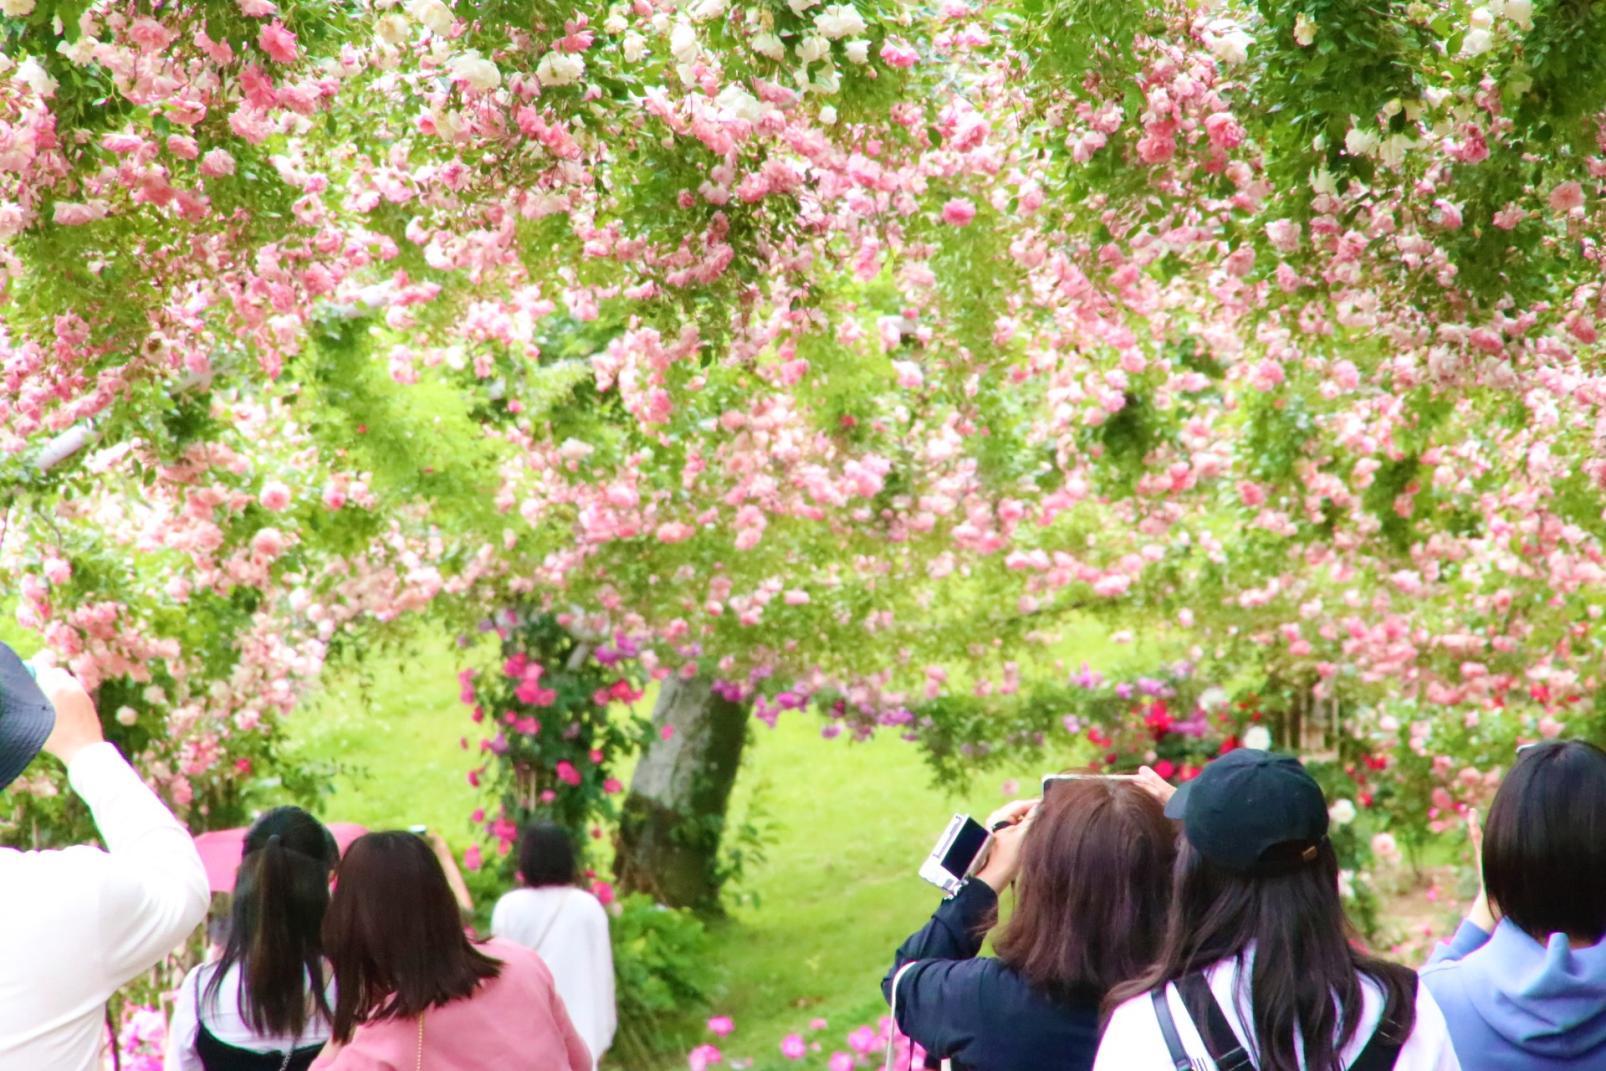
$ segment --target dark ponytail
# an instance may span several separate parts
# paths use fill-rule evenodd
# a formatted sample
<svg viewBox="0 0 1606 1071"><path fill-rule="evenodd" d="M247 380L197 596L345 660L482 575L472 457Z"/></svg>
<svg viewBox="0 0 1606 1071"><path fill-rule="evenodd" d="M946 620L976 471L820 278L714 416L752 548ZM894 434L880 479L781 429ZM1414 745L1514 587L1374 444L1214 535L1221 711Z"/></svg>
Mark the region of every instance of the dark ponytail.
<svg viewBox="0 0 1606 1071"><path fill-rule="evenodd" d="M313 1016L327 1020L331 1013L323 987L324 967L319 934L329 901L328 880L339 854L333 837L324 826L298 807L279 807L261 816L247 834L233 898L231 933L205 992L206 1001L214 1001L227 972L239 966L238 1001L243 1019L258 1035L301 1036Z"/></svg>

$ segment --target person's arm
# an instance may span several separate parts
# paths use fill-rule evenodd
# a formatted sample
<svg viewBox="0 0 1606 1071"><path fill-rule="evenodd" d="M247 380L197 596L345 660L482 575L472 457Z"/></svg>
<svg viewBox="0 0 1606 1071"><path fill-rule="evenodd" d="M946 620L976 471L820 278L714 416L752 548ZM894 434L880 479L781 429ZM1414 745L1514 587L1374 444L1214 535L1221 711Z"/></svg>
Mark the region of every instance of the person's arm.
<svg viewBox="0 0 1606 1071"><path fill-rule="evenodd" d="M205 1071L195 1048L198 1023L196 1012L196 988L198 983L200 968L195 968L186 975L175 996L172 1013L168 1025L163 1071Z"/></svg>
<svg viewBox="0 0 1606 1071"><path fill-rule="evenodd" d="M1438 943L1428 961L1427 966L1456 961L1486 944L1498 923L1498 917L1491 906L1482 880L1482 831L1477 812L1471 809L1467 817L1469 838L1473 846L1474 865L1478 872L1479 888L1468 914L1449 941Z"/></svg>
<svg viewBox="0 0 1606 1071"><path fill-rule="evenodd" d="M594 949L594 997L598 1022L598 1039L599 1051L595 1054L598 1061L611 1046L617 1027L615 979L608 917L606 909L593 897L591 901L595 908L594 915L595 920L592 941Z"/></svg>
<svg viewBox="0 0 1606 1071"><path fill-rule="evenodd" d="M472 914L474 907L472 897L461 874L455 858L449 846L441 835L431 831L425 837L441 864L449 885L460 908L466 914Z"/></svg>
<svg viewBox="0 0 1606 1071"><path fill-rule="evenodd" d="M44 747L66 764L71 786L89 807L107 852L93 854L95 872L84 880L94 883L98 906L96 917L85 922L94 928L107 977L118 985L151 966L171 951L204 918L209 902L208 879L190 834L110 743L104 741L92 700L77 681L60 669L41 670L39 683L57 711L56 728Z"/></svg>

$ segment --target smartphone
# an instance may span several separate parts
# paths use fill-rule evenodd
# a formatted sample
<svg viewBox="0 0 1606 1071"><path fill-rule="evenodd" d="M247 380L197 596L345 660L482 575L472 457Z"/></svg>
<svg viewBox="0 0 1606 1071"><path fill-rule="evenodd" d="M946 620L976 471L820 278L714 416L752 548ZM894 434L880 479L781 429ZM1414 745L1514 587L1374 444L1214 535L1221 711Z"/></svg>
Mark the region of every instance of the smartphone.
<svg viewBox="0 0 1606 1071"><path fill-rule="evenodd" d="M931 852L919 869L920 877L941 889L948 895L953 895L977 866L992 835L988 831L968 815L955 813Z"/></svg>
<svg viewBox="0 0 1606 1071"><path fill-rule="evenodd" d="M1134 781L1138 779L1136 774L1065 773L1043 774L1041 796L1046 800L1050 794L1059 783L1072 781L1089 780Z"/></svg>

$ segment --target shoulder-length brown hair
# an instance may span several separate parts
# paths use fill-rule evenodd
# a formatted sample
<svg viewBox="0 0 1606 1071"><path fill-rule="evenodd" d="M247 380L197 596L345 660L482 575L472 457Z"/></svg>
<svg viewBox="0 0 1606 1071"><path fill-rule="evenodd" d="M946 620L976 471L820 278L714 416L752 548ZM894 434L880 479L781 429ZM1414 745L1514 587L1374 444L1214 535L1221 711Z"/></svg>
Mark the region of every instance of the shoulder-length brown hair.
<svg viewBox="0 0 1606 1071"><path fill-rule="evenodd" d="M403 831L366 834L351 845L336 872L336 884L323 925L324 951L332 966L336 992L331 1033L338 1044L349 1043L356 1026L364 1022L413 1018L429 1008L469 996L485 981L499 975L500 963L473 946L462 928L459 910L439 861L421 838Z"/></svg>
<svg viewBox="0 0 1606 1071"><path fill-rule="evenodd" d="M1177 834L1157 800L1131 782L1090 779L1061 783L1044 799L1025 834L1013 916L995 942L997 956L1035 987L1057 997L1100 1000L1116 984L1136 976L1154 960L1164 931Z"/></svg>

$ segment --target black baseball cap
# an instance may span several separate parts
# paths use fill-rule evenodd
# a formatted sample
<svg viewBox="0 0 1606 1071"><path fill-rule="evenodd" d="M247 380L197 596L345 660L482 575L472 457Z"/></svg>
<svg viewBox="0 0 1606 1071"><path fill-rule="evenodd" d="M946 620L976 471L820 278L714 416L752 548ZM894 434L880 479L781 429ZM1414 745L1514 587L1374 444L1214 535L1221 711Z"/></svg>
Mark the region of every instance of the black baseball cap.
<svg viewBox="0 0 1606 1071"><path fill-rule="evenodd" d="M1330 819L1321 789L1295 756L1241 747L1208 763L1196 778L1181 785L1165 807L1165 816L1182 821L1185 838L1207 861L1231 872L1254 876L1282 872L1315 859L1315 850L1326 835Z"/></svg>
<svg viewBox="0 0 1606 1071"><path fill-rule="evenodd" d="M19 776L43 747L55 725L55 709L39 687L31 670L9 646L0 642L0 790Z"/></svg>

